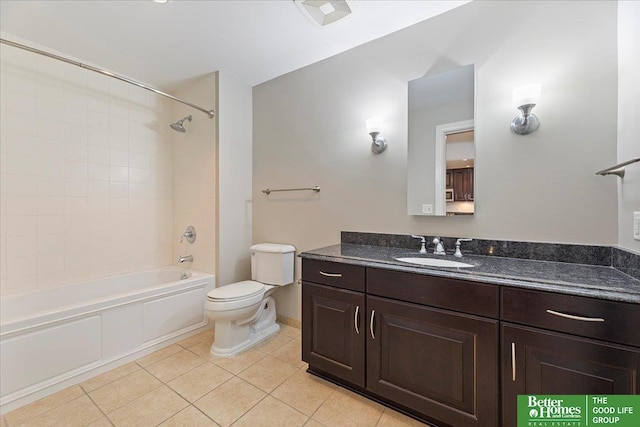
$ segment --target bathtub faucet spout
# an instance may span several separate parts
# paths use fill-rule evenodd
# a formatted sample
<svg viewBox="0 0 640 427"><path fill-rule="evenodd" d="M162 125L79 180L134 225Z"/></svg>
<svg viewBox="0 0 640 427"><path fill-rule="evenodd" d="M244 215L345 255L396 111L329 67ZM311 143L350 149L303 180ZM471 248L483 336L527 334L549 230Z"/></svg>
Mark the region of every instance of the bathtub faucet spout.
<svg viewBox="0 0 640 427"><path fill-rule="evenodd" d="M193 262L193 256L191 255L187 255L185 256L181 256L178 261L179 264L186 262Z"/></svg>

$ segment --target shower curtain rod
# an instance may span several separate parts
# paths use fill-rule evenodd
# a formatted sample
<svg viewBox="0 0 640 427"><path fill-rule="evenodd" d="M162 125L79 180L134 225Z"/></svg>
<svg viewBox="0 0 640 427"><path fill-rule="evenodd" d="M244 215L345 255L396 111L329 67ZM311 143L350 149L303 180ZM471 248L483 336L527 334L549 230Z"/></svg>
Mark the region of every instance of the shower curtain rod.
<svg viewBox="0 0 640 427"><path fill-rule="evenodd" d="M85 64L72 60L18 43L2 38L0 38L0 43L1 43L54 59L64 62L92 71L120 80L147 90L189 106L207 114L209 118L213 118L215 114L213 109L208 110L154 88L141 83L96 67Z"/></svg>

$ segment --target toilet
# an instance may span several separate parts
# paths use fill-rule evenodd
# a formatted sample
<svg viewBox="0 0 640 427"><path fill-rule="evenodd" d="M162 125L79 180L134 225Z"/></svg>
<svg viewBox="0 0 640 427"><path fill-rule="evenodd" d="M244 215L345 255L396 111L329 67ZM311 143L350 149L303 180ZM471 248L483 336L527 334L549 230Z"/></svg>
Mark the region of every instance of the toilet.
<svg viewBox="0 0 640 427"><path fill-rule="evenodd" d="M287 244L263 243L250 246L252 280L238 282L225 285L208 292L205 307L208 318L215 322L215 337L210 354L220 357L231 357L253 346L279 331L280 327L276 322L276 310L275 301L271 296L279 287L291 284L294 278L294 269L295 247Z"/></svg>

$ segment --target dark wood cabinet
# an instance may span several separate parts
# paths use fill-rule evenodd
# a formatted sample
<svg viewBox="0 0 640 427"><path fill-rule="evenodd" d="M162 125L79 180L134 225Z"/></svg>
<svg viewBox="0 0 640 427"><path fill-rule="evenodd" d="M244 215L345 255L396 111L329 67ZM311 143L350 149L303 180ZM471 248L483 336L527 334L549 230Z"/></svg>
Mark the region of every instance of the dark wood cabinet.
<svg viewBox="0 0 640 427"><path fill-rule="evenodd" d="M445 185L447 189L449 189L453 188L453 174L452 170L448 170L450 169L446 170L446 183Z"/></svg>
<svg viewBox="0 0 640 427"><path fill-rule="evenodd" d="M503 426L515 425L517 413L516 400L518 394L602 394L640 394L640 330L628 326L640 324L640 309L637 304L600 300L592 298L506 287L501 290L502 341L501 345Z"/></svg>
<svg viewBox="0 0 640 427"><path fill-rule="evenodd" d="M453 188L454 196L454 201L474 201L474 168L464 168L462 169L453 169L447 170L447 182L448 183L451 178L451 187L447 184L448 189L449 188Z"/></svg>
<svg viewBox="0 0 640 427"><path fill-rule="evenodd" d="M495 426L498 421L498 360L497 355L498 321L383 298L367 296L367 305L370 329L367 338L367 390L417 412L425 418L439 425L474 426Z"/></svg>
<svg viewBox="0 0 640 427"><path fill-rule="evenodd" d="M366 333L363 329L363 321L365 314L365 297L363 293L334 288L328 286L305 283L303 287L302 301L303 307L303 333L305 337L303 341L302 359L311 366L361 387L365 387L365 339Z"/></svg>
<svg viewBox="0 0 640 427"><path fill-rule="evenodd" d="M629 347L537 329L502 323L502 388L503 426L516 426L517 407L516 402L518 394L540 394L544 395L571 394L588 394L603 395L640 393L640 350Z"/></svg>

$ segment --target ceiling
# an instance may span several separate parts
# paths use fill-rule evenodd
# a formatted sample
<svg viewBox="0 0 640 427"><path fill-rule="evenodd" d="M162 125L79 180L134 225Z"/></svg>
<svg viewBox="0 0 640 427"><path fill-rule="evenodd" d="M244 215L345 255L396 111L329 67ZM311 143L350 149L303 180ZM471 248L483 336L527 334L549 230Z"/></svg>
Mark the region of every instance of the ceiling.
<svg viewBox="0 0 640 427"><path fill-rule="evenodd" d="M165 4L158 4L151 0L84 0L0 0L0 29L3 37L40 46L158 87L171 88L188 79L215 71L226 72L245 84L252 86L313 63L460 6L469 1L401 0L360 0L355 2L355 13L343 20L321 28L309 21L292 0L173 0Z"/></svg>

